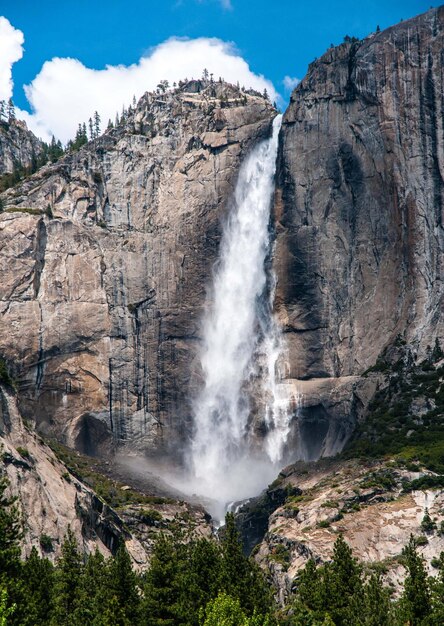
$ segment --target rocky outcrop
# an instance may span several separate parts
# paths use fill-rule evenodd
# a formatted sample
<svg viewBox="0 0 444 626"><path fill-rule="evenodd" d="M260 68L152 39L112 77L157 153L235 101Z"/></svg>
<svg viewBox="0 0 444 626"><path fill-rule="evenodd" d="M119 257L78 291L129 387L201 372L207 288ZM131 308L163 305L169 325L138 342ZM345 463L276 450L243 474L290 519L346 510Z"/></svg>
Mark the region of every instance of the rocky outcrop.
<svg viewBox="0 0 444 626"><path fill-rule="evenodd" d="M271 514L265 538L254 550L256 560L268 571L278 590L280 601L284 603L291 589L293 581L310 558L319 564L331 561L334 543L340 532L353 550L354 556L369 567L378 566L386 579L397 586L404 577L401 554L412 533L417 538L419 551L424 558L430 573L436 572L436 559L444 548L444 518L443 514L444 492L442 488L426 488L427 478L432 483L432 473L417 469L412 471L393 463L367 463L322 461L310 466L300 464L285 469L274 487L287 492L286 503ZM248 536L249 529L241 515L238 519L243 536ZM432 523L426 524L424 520L427 512ZM293 495L298 488L300 495Z"/></svg>
<svg viewBox="0 0 444 626"><path fill-rule="evenodd" d="M146 94L124 123L83 148L46 167L2 196L7 209L0 217L0 266L4 279L0 288L0 311L5 331L0 333L0 356L4 357L19 387L20 409L44 432L49 432L87 454L106 453L112 441L163 453L170 448L177 459L190 426L190 397L199 380L195 356L200 334L199 324L224 219L240 162L253 144L270 133L271 120L277 114L267 100L222 83L195 81L165 94Z"/></svg>
<svg viewBox="0 0 444 626"><path fill-rule="evenodd" d="M147 562L147 554L143 547L124 527L124 523L114 511L90 489L70 473L38 435L24 425L17 406L15 396L11 389L0 386L0 444L2 449L1 472L7 479L11 493L16 497L23 525L24 533L22 547L24 556L28 556L33 546L50 558L55 559L60 553L61 546L68 529L72 530L80 547L87 553L98 548L105 556L116 550L120 540L124 540L135 561L143 564Z"/></svg>
<svg viewBox="0 0 444 626"><path fill-rule="evenodd" d="M275 211L276 239L275 271L278 277L276 304L289 347L289 378L311 381L310 394L305 395L306 410L299 414L302 423L310 412L319 426L318 449L326 453L338 437L347 438L342 417L344 402L349 404L351 421L361 418L372 389L355 378L375 363L383 350L400 334L418 355L425 355L426 347L444 336L443 297L443 264L444 140L442 120L444 105L443 65L444 31L444 6L359 41L345 43L330 50L311 65L307 75L293 93L282 126ZM334 397L341 388L341 408L338 413ZM321 401L312 402L313 387L317 387Z"/></svg>
<svg viewBox="0 0 444 626"><path fill-rule="evenodd" d="M43 144L32 132L28 130L25 122L18 120L11 120L10 122L0 121L0 176L11 173L18 168L35 168L36 163L38 158L42 152Z"/></svg>
<svg viewBox="0 0 444 626"><path fill-rule="evenodd" d="M175 499L150 495L145 492L136 490L97 471L91 461L71 450L69 456L61 453L59 445L53 442L51 447L23 421L17 406L16 397L10 385L0 384L0 444L1 448L0 477L7 479L9 492L16 498L23 529L22 553L24 557L29 556L32 546L53 561L60 555L62 544L69 527L73 533L81 551L87 555L98 548L106 557L115 552L123 540L136 568L143 569L147 566L155 541L160 534L182 531L186 537L212 537L211 517L198 505L194 505ZM91 486L107 496L101 497Z"/></svg>

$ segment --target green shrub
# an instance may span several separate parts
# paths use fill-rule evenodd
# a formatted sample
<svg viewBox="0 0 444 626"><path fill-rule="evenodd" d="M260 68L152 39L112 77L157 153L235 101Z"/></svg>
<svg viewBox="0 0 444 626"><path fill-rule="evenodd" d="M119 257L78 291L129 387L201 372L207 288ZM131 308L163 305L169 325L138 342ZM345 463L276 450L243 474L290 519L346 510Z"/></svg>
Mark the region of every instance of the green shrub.
<svg viewBox="0 0 444 626"><path fill-rule="evenodd" d="M288 569L290 562L291 555L289 549L283 544L278 544L274 546L273 545L271 553L269 556L269 560L279 563L285 568L283 569Z"/></svg>
<svg viewBox="0 0 444 626"><path fill-rule="evenodd" d="M32 458L31 455L27 449L23 447L19 446L16 448L18 453L24 458L29 460Z"/></svg>
<svg viewBox="0 0 444 626"><path fill-rule="evenodd" d="M33 215L41 215L42 211L39 209L31 207L23 207L11 206L5 210L7 211L5 212L12 213L23 213Z"/></svg>
<svg viewBox="0 0 444 626"><path fill-rule="evenodd" d="M316 525L320 528L326 528L330 527L330 521L328 520L322 520Z"/></svg>
<svg viewBox="0 0 444 626"><path fill-rule="evenodd" d="M321 504L322 509L323 508L338 508L339 505L337 501L329 500L328 500Z"/></svg>
<svg viewBox="0 0 444 626"><path fill-rule="evenodd" d="M150 526L154 526L156 522L161 522L163 518L161 514L157 511L153 509L150 509L146 510L142 510L140 513L140 517L142 522Z"/></svg>
<svg viewBox="0 0 444 626"><path fill-rule="evenodd" d="M427 508L426 507L425 512L423 518L421 522L421 530L428 533L433 532L437 527L436 523L434 522L430 516Z"/></svg>
<svg viewBox="0 0 444 626"><path fill-rule="evenodd" d="M52 538L48 535L43 533L40 537L40 545L43 551L46 552L52 552L53 550L53 543Z"/></svg>
<svg viewBox="0 0 444 626"><path fill-rule="evenodd" d="M417 546L424 546L428 544L428 539L425 535L421 535L415 538L415 542Z"/></svg>

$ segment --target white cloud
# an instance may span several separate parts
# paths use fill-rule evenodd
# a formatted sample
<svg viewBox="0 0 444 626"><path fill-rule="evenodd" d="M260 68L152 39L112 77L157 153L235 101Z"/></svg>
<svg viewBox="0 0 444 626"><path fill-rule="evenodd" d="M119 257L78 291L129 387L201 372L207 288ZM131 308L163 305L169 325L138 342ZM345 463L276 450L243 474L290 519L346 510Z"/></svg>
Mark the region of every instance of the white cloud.
<svg viewBox="0 0 444 626"><path fill-rule="evenodd" d="M40 72L24 90L34 113L23 116L31 129L43 138L53 135L65 142L74 136L79 122L87 121L96 109L106 125L108 118L114 119L116 111L120 111L123 105L129 105L134 94L138 99L145 91L155 89L160 80L165 79L171 83L185 78L200 77L205 66L217 78L221 76L229 81L262 91L266 88L272 101L277 95L272 83L261 75L253 73L246 62L239 54L233 44L217 39L204 38L190 39L171 38L153 49L137 63L130 66L107 66L102 70L90 69L77 60L70 58L55 58L44 63Z"/></svg>
<svg viewBox="0 0 444 626"><path fill-rule="evenodd" d="M286 90L291 91L300 83L300 79L296 77L291 77L287 75L286 75L282 81L284 86Z"/></svg>
<svg viewBox="0 0 444 626"><path fill-rule="evenodd" d="M12 84L11 69L13 64L23 57L23 48L24 38L23 33L19 30L14 28L5 17L0 16L0 100L7 100L12 96L13 82Z"/></svg>

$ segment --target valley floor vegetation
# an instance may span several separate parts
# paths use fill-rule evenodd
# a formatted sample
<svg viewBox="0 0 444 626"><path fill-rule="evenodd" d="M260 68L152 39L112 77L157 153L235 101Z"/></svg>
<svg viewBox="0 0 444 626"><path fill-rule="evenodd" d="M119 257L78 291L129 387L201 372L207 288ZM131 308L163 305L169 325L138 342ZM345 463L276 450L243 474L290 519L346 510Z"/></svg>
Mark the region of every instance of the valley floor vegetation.
<svg viewBox="0 0 444 626"><path fill-rule="evenodd" d="M221 540L191 539L184 536L160 535L155 545L149 569L143 573L136 573L123 543L108 560L97 551L87 556L81 552L71 531L67 533L56 565L33 548L27 560L20 559L21 523L14 499L7 495L7 479L0 480L0 626L35 626L177 626L442 626L444 622L444 552L436 560L438 576L429 578L413 537L402 552L401 560L406 572L401 594L394 600L391 588L383 582L384 571L376 569L370 574L353 556L350 548L340 534L336 541L331 562L319 566L311 559L295 579L287 606L279 608L273 599L273 588L256 563L243 554L234 516L228 513ZM52 549L51 542L44 536L41 543L44 552Z"/></svg>

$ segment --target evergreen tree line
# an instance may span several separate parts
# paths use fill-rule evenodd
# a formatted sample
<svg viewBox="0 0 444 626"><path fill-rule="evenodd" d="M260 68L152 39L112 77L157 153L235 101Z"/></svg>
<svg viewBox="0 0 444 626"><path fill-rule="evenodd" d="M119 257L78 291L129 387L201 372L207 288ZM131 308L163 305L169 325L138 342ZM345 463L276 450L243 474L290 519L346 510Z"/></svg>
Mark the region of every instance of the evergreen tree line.
<svg viewBox="0 0 444 626"><path fill-rule="evenodd" d="M55 163L65 152L60 141L55 140L54 136L49 144L42 142L41 150L37 156L33 149L29 165L25 165L20 161L15 161L12 172L4 174L0 176L0 193L13 186L25 178L31 175L48 162Z"/></svg>
<svg viewBox="0 0 444 626"><path fill-rule="evenodd" d="M271 589L258 565L243 554L233 515L228 514L221 542L208 539L188 539L184 536L159 535L154 548L149 568L144 574L136 572L123 543L114 556L106 559L98 551L85 557L79 548L72 532L68 531L55 566L47 557L40 557L35 547L24 562L20 557L21 525L14 498L7 495L7 480L0 479L0 626L277 626L438 626L444 625L444 552L436 562L438 569L436 578L428 576L423 559L418 553L416 540L412 537L400 556L406 575L399 597L393 598L391 589L385 584L380 569L367 574L341 535L336 540L331 562L318 566L311 559L297 577L287 608L279 611L274 603ZM45 541L44 549L51 547Z"/></svg>
<svg viewBox="0 0 444 626"><path fill-rule="evenodd" d="M80 551L72 532L68 531L61 550L61 554L54 566L48 558L40 557L35 547L25 561L20 559L21 524L14 500L6 495L7 482L3 479L0 483L0 625L35 626L175 626L221 626L271 626L272 595L261 571L255 563L243 555L233 516L228 516L223 540L219 543L206 539L187 540L183 537L160 535L155 545L148 572L140 574L133 569L130 556L122 543L115 554L106 560L98 551L86 557Z"/></svg>
<svg viewBox="0 0 444 626"><path fill-rule="evenodd" d="M0 176L0 193L13 186L25 178L33 174L41 167L49 162L54 163L63 155L78 150L89 141L97 139L101 133L101 119L99 114L96 110L91 118L89 118L88 123L79 124L74 139L68 141L65 148L63 146L60 140L56 140L54 135L49 144L45 142L41 142L41 150L37 156L33 150L31 157L31 162L25 165L20 161L15 162L13 166L13 171ZM11 98L8 102L4 101L0 101L0 122L7 126L16 121L15 107ZM116 114L115 124L109 119L107 130L125 123L129 116L134 111L136 104L136 100L134 95L132 105L127 108L123 106L121 115Z"/></svg>

